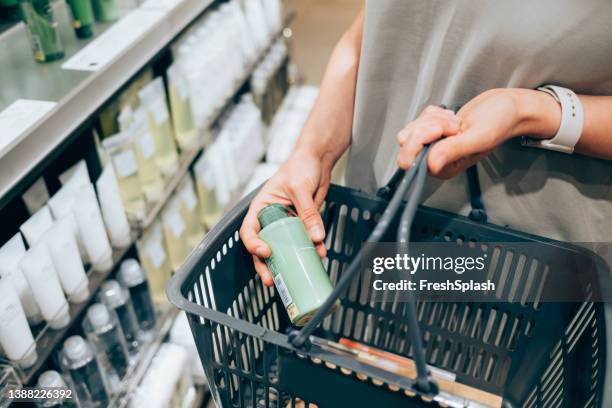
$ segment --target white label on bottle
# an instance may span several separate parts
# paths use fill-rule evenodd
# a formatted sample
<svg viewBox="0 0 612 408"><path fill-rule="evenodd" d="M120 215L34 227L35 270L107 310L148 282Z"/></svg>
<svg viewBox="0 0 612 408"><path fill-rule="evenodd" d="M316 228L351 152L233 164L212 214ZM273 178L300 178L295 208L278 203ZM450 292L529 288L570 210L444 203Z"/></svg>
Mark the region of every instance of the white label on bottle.
<svg viewBox="0 0 612 408"><path fill-rule="evenodd" d="M132 150L126 150L115 155L114 154L113 160L117 173L120 178L124 178L136 173L138 168L136 158Z"/></svg>
<svg viewBox="0 0 612 408"><path fill-rule="evenodd" d="M169 115L167 107L163 98L159 96L150 106L151 112L154 118L155 122L158 126L162 125L164 122L168 120Z"/></svg>
<svg viewBox="0 0 612 408"><path fill-rule="evenodd" d="M121 55L125 53L128 48L138 46L138 42L146 33L155 29L163 24L162 22L167 13L163 10L143 9L136 9L123 17L115 23L107 30L74 55L62 65L62 69L86 71L97 71L104 67Z"/></svg>
<svg viewBox="0 0 612 408"><path fill-rule="evenodd" d="M18 99L10 105L0 112L0 153L2 153L16 143L20 136L42 119L46 114L54 108L56 102L22 99Z"/></svg>
<svg viewBox="0 0 612 408"><path fill-rule="evenodd" d="M274 278L274 282L277 289L280 297L283 303L286 308L290 306L293 302L293 301L285 284L281 274L279 272Z"/></svg>
<svg viewBox="0 0 612 408"><path fill-rule="evenodd" d="M30 214L33 214L39 210L49 199L49 194L45 183L43 178L41 177L24 193L22 197Z"/></svg>
<svg viewBox="0 0 612 408"><path fill-rule="evenodd" d="M180 195L182 200L190 211L193 211L197 205L197 198L193 190L190 186L187 186L180 191Z"/></svg>
<svg viewBox="0 0 612 408"><path fill-rule="evenodd" d="M182 235L185 230L186 226L180 214L176 209L173 209L167 213L165 221L167 226L169 227L173 235L178 238Z"/></svg>
<svg viewBox="0 0 612 408"><path fill-rule="evenodd" d="M149 159L155 152L155 146L154 141L150 132L146 132L140 137L139 142L140 147L142 154L145 159Z"/></svg>
<svg viewBox="0 0 612 408"><path fill-rule="evenodd" d="M148 245L146 252L155 268L159 268L166 259L166 253L163 247L160 242L156 240Z"/></svg>

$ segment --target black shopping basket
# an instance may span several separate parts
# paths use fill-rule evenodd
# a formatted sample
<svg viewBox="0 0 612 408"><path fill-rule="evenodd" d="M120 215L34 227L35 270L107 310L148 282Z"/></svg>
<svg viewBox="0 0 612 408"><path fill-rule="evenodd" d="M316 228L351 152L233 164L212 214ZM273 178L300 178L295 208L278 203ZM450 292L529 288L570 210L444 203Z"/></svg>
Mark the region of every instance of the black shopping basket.
<svg viewBox="0 0 612 408"><path fill-rule="evenodd" d="M520 297L530 290L545 290L553 273L543 274L548 262L542 249L550 248L573 256L593 259L600 265L595 254L578 247L510 230L415 204L420 191L413 192L407 204L397 199L416 178L416 191L424 183L423 156L418 167L403 177L396 176L388 188L375 196L332 184L322 213L327 233L327 269L340 297L341 307L321 322L323 311L296 336L276 290L265 287L255 273L251 257L240 241L238 232L252 197L246 197L212 229L170 282L167 295L177 307L186 311L214 400L220 407L410 407L435 406L478 407L483 405L440 393L428 374L430 370L441 369L455 376L455 381L502 397L504 407L601 407L606 361L606 341L603 304L596 302L521 302ZM488 271L494 281L515 289L483 302L404 302L391 309L386 303L368 302L371 288L347 277L364 241L372 238L373 231L378 231L377 241L403 240L409 232L413 242L453 242L457 245L474 245L500 261ZM309 334L320 338L334 340L344 337L387 351L413 358L419 372L416 379L399 376L322 347ZM564 276L568 286L584 291L587 300L599 289L594 285L585 286L579 277L581 270L574 270ZM512 247L513 242L537 242L540 253L517 253ZM484 242L508 243L495 246L480 246ZM391 214L399 206L403 215ZM384 193L396 192L391 201Z"/></svg>

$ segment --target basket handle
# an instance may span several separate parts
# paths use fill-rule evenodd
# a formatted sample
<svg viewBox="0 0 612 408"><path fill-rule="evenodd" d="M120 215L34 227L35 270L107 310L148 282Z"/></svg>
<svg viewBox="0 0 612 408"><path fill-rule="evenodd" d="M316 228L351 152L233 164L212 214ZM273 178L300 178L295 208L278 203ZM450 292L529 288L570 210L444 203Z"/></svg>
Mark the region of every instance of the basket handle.
<svg viewBox="0 0 612 408"><path fill-rule="evenodd" d="M393 178L397 185L390 201L382 216L367 240L369 242L379 242L398 212L404 197L414 182L417 177L417 184L414 192L409 198L402 216L403 224L399 230L398 235L404 239L409 239L410 226L420 200L427 174L427 164L426 157L430 146L426 146L419 154L415 165L407 172L399 170ZM299 348L307 346L309 337L322 321L335 302L348 287L360 269L361 261L368 253L368 246L359 251L338 283L329 296L307 324L300 331L292 331L289 335L289 340L294 347ZM417 386L420 391L428 394L437 387L432 381L425 363L425 359L420 338L420 332L416 312L415 300L411 298L408 302L408 313L412 328L409 332L410 337L414 346L414 357L417 370Z"/></svg>

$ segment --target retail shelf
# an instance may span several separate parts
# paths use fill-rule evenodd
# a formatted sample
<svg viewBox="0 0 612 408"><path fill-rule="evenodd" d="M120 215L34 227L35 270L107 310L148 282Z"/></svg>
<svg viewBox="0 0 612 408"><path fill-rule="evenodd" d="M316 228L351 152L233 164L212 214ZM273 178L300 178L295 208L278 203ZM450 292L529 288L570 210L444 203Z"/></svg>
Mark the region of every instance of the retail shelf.
<svg viewBox="0 0 612 408"><path fill-rule="evenodd" d="M143 221L135 225L137 231L141 233L149 227L156 219L168 200L172 195L200 154L206 146L200 148L181 153L179 168L176 174L167 182L164 193L161 200L150 207L146 216ZM275 40L284 35L285 28L274 35L272 40L269 45L249 68L245 70L245 75L236 81L233 89L226 101L212 114L208 124L204 126L203 133L210 132L210 127L214 126L223 115L233 104L236 96L247 84L250 81L252 73L256 66L261 62L272 46ZM296 13L291 12L286 15L284 28L291 22ZM200 139L208 139L203 134Z"/></svg>
<svg viewBox="0 0 612 408"><path fill-rule="evenodd" d="M4 196L30 171L81 125L150 60L170 43L172 39L212 4L214 0L150 0L130 12L139 14L143 20L156 20L146 29L141 31L131 42L116 46L122 50L97 71L80 71L63 69L62 64L113 27L113 24L95 24L96 39L79 41L73 34L66 5L63 1L55 7L55 14L59 24L66 55L63 60L46 64L38 64L33 60L24 24L18 24L0 36L0 112L18 99L56 102L52 109L12 140L0 140L0 191L0 197Z"/></svg>
<svg viewBox="0 0 612 408"><path fill-rule="evenodd" d="M154 357L167 336L178 313L178 310L169 305L166 309L159 314L158 330L153 341L143 346L138 356L138 361L127 372L118 392L109 403L109 408L123 408L127 406L134 392L144 377Z"/></svg>
<svg viewBox="0 0 612 408"><path fill-rule="evenodd" d="M94 271L90 268L87 273L89 280L89 286L90 294L87 300L83 302L75 304L70 303L70 323L64 328L57 330L51 329L45 324L40 327L40 329L34 328L33 332L36 342L38 357L36 363L31 367L27 369L17 369L21 380L23 384L30 384L41 368L57 347L89 304L100 286L109 276L128 251L129 247L113 251L113 268L105 272L100 272Z"/></svg>

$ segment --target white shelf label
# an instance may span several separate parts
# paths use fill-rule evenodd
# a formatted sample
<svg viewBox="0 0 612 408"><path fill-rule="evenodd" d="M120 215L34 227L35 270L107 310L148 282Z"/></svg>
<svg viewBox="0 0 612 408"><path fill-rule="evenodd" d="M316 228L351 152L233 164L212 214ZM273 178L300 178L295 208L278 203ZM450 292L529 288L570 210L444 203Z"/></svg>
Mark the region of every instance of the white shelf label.
<svg viewBox="0 0 612 408"><path fill-rule="evenodd" d="M132 150L126 150L114 155L113 160L117 174L121 178L125 178L130 176L137 172L138 168L136 158Z"/></svg>
<svg viewBox="0 0 612 408"><path fill-rule="evenodd" d="M8 146L41 119L50 111L54 108L57 102L22 99L18 99L6 108L0 114L0 152Z"/></svg>
<svg viewBox="0 0 612 408"><path fill-rule="evenodd" d="M185 0L147 0L139 6L144 9L163 10L167 11L171 11Z"/></svg>
<svg viewBox="0 0 612 408"><path fill-rule="evenodd" d="M62 65L63 69L71 70L90 71L96 71L102 68L112 61L121 54L128 48L134 45L137 40L163 20L167 13L166 11L152 9L144 10L138 9L131 12L121 19L110 28L73 56Z"/></svg>

